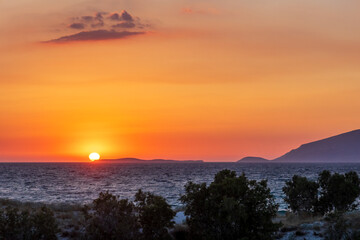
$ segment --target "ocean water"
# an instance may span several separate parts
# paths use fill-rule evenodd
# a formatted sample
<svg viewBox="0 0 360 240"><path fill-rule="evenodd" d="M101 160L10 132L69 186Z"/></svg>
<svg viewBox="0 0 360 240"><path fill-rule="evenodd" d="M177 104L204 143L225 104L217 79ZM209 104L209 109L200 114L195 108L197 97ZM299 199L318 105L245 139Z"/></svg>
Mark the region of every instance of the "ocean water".
<svg viewBox="0 0 360 240"><path fill-rule="evenodd" d="M244 172L248 178L256 180L267 179L269 187L276 200L280 205L280 211L287 208L283 200L282 186L295 174L308 177L315 180L319 172L326 170L342 173L355 170L360 175L360 164L343 164L335 163L329 164L311 163L244 163L240 164L234 163L168 163L156 164L152 163L144 164L95 163L0 163L0 198L5 198L23 201L54 203L87 203L96 198L101 191L108 191L123 198L133 198L137 190L141 189L161 195L167 199L172 206L180 206L179 198L184 192L184 186L189 180L198 183L205 182L210 183L217 172L223 169L230 169L240 174Z"/></svg>

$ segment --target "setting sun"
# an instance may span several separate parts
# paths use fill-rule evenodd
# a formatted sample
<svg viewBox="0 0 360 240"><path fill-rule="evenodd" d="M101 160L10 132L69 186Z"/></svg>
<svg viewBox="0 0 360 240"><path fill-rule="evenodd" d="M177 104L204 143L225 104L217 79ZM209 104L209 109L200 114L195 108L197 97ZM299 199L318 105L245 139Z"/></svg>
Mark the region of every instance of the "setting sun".
<svg viewBox="0 0 360 240"><path fill-rule="evenodd" d="M89 154L89 159L92 161L99 160L100 159L100 155L98 153L92 152L94 153Z"/></svg>

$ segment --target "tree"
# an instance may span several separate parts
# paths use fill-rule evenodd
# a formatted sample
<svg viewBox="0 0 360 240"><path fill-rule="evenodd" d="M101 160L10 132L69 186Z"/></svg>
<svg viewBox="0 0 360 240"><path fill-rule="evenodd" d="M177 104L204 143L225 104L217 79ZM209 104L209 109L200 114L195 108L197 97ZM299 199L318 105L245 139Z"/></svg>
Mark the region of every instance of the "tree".
<svg viewBox="0 0 360 240"><path fill-rule="evenodd" d="M360 182L359 177L357 173L352 171L345 174L346 175L337 173L332 174L328 171L324 171L319 174L318 182L321 188L320 196L319 201L318 208L321 213L326 213L334 211L343 212L354 209L357 205L353 202L359 197L360 193Z"/></svg>
<svg viewBox="0 0 360 240"><path fill-rule="evenodd" d="M284 201L289 204L290 209L294 212L302 214L303 213L315 213L315 206L317 205L318 197L318 191L319 185L314 181L309 180L305 177L301 177L295 174L290 181L286 181L284 186L283 191L285 195Z"/></svg>
<svg viewBox="0 0 360 240"><path fill-rule="evenodd" d="M130 240L139 239L140 233L140 227L135 212L135 205L126 199L120 199L116 196L113 195L108 192L103 193L101 192L98 198L94 200L92 206L85 206L84 210L85 220L85 239L91 239L98 240L96 239L119 240Z"/></svg>
<svg viewBox="0 0 360 240"><path fill-rule="evenodd" d="M152 239L156 240L165 239L171 239L170 235L168 232L168 228L173 227L174 223L172 220L175 216L175 212L171 208L171 207L166 201L163 197L155 195L151 193L147 192L142 192L140 189L135 196L135 202L137 205L137 209L139 216L139 221L142 228L142 234L144 239Z"/></svg>
<svg viewBox="0 0 360 240"><path fill-rule="evenodd" d="M258 182L254 180L248 180L244 174L237 176L235 172L228 170L224 170L217 173L212 183L208 187L205 183L197 184L190 182L185 185L185 193L180 199L185 205L185 212L192 239L216 240L225 239L245 239L249 240L262 239L272 239L273 235L278 229L279 225L272 222L272 218L276 216L278 205L274 203L274 199L267 185L267 181L263 180Z"/></svg>

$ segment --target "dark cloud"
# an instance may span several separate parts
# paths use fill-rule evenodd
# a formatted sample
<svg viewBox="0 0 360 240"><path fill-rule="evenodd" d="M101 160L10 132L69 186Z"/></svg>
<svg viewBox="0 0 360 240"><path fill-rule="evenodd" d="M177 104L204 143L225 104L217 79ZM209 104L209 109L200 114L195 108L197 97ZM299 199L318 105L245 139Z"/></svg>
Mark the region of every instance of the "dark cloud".
<svg viewBox="0 0 360 240"><path fill-rule="evenodd" d="M94 28L104 27L103 26L105 25L104 22L103 18L104 19L103 15L107 13L99 12L98 12L94 18L94 23L90 25Z"/></svg>
<svg viewBox="0 0 360 240"><path fill-rule="evenodd" d="M134 17L126 11L124 10L120 12L109 13L105 12L96 12L93 16L87 15L82 16L73 18L74 22L70 24L71 28L80 29L84 29L87 25L92 28L104 29L108 26L109 27L111 26L115 28L133 28L137 27L139 28L143 28L144 24L142 24L140 18L136 18L136 22ZM110 21L118 21L121 23L113 25L109 22Z"/></svg>
<svg viewBox="0 0 360 240"><path fill-rule="evenodd" d="M94 18L95 20L102 21L103 19L103 15L107 13L99 12L97 12L95 17Z"/></svg>
<svg viewBox="0 0 360 240"><path fill-rule="evenodd" d="M108 17L112 20L116 21L120 21L121 20L121 16L117 13L114 13L112 14Z"/></svg>
<svg viewBox="0 0 360 240"><path fill-rule="evenodd" d="M144 32L135 32L121 31L123 32L104 30L97 30L93 31L84 31L71 35L65 36L55 39L46 42L51 43L63 43L67 42L84 41L90 41L105 40L116 39L120 39L146 33Z"/></svg>
<svg viewBox="0 0 360 240"><path fill-rule="evenodd" d="M142 20L138 17L134 17L126 11L124 10L120 12L109 13L105 12L97 12L93 15L86 15L75 17L71 19L72 22L68 26L69 28L78 30L82 31L71 35L64 35L58 38L47 41L48 42L69 42L80 41L99 40L118 39L123 38L134 35L143 34L146 32L143 30L152 27L148 24L144 24ZM121 31L121 29L133 29L133 32L125 31Z"/></svg>
<svg viewBox="0 0 360 240"><path fill-rule="evenodd" d="M136 27L135 23L131 22L123 22L118 24L112 25L112 27L117 28L132 28Z"/></svg>
<svg viewBox="0 0 360 240"><path fill-rule="evenodd" d="M96 28L103 27L105 25L104 22L100 21L102 22L99 22L92 24L91 25L92 28Z"/></svg>
<svg viewBox="0 0 360 240"><path fill-rule="evenodd" d="M68 26L71 28L76 29L84 29L85 27L86 26L82 23L74 23Z"/></svg>
<svg viewBox="0 0 360 240"><path fill-rule="evenodd" d="M81 19L86 22L90 22L94 20L94 17L92 16L82 16Z"/></svg>
<svg viewBox="0 0 360 240"><path fill-rule="evenodd" d="M133 21L133 17L127 12L124 10L123 10L121 14L121 18L126 21Z"/></svg>
<svg viewBox="0 0 360 240"><path fill-rule="evenodd" d="M128 21L130 22L135 20L133 18L127 11L123 10L120 14L115 12L116 13L112 13L109 17L111 20L118 21Z"/></svg>

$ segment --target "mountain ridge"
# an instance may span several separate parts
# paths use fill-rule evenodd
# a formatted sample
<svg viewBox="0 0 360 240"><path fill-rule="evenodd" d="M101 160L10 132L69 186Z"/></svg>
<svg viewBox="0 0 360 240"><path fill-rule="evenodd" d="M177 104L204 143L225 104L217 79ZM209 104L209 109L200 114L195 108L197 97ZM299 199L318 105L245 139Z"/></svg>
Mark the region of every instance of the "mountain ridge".
<svg viewBox="0 0 360 240"><path fill-rule="evenodd" d="M281 156L272 160L267 161L274 162L330 162L344 162L360 162L360 128L355 130L343 133L333 136L300 145L298 148L293 149ZM266 159L257 157L250 157L254 159L253 162L258 162L260 158L266 160ZM249 158L249 157L245 157L237 162L243 162L243 160Z"/></svg>

